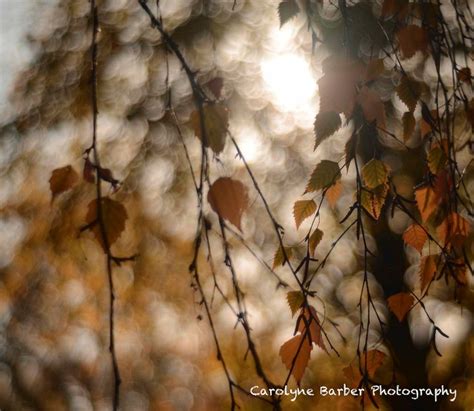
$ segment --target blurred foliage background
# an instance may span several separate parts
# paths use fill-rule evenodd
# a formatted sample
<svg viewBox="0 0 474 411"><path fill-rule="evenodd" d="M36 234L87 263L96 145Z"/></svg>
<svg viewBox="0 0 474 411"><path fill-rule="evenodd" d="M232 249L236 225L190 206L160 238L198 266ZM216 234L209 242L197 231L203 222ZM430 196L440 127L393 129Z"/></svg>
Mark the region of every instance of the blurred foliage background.
<svg viewBox="0 0 474 411"><path fill-rule="evenodd" d="M112 380L108 346L108 295L104 255L90 231L81 232L89 203L95 196L94 186L85 182L52 200L48 183L53 169L70 164L81 175L84 151L91 143L90 87L90 3L86 0L17 2L1 1L2 20L3 65L10 80L4 80L0 136L0 404L1 410L109 410ZM200 301L188 272L198 209L186 159L174 125L166 112L167 60L173 101L193 164L198 165L201 147L188 122L193 108L190 85L176 58L167 52L158 32L151 27L148 17L134 0L103 0L98 2L100 26L98 68L99 113L98 138L102 162L123 184L114 196L126 206L128 217L125 230L113 247L115 255L138 254L136 260L113 268L116 285L116 340L119 365L122 376L121 403L122 410L220 410L229 407L227 384ZM202 85L218 76L224 79L223 95L231 113L229 126L279 222L285 227L285 241L297 245L303 238L293 223L292 205L301 195L314 165L323 158L339 158L352 131L347 124L314 151L313 121L319 102L316 80L322 76L321 62L330 54L323 44L314 48L304 18L298 16L280 28L277 1L160 0L160 11L165 29L173 35ZM420 310L411 310L407 324L401 325L389 315L383 289L372 275L373 296L382 316L393 328L405 357L405 373L415 375L419 384L447 384L458 389L457 402L424 403L420 409L474 410L474 340L472 332L472 278L463 293L461 304L453 298L453 288L437 283L424 304L449 338L438 341L439 358L428 344L432 326ZM230 239L234 261L245 296L253 335L268 374L276 381L282 381L287 372L278 355L279 346L292 335L294 326L285 292L261 261L271 265L278 242L255 191L249 190L251 208L243 215L241 236L257 257L251 253L237 236ZM302 386L341 385L345 380L342 369L354 359L358 317L357 301L360 293L362 247L352 230L341 241L313 285L319 294L313 304L339 324L340 335L333 326L326 329L342 356L314 350ZM223 351L234 379L247 388L260 383L247 356L245 339L225 301L216 292L209 268L204 272L206 294L212 297L212 311ZM387 212L385 224L368 239L380 256L373 268L414 284L420 255L402 245L400 235L410 223L406 215ZM388 137L380 137L399 192L408 194L415 184L422 145L418 130L406 143L411 150L401 156L403 149ZM324 206L321 227L325 234L316 256L323 257L342 230L338 222L353 202L354 167L342 176L344 191L334 210ZM284 401L284 410L359 409L359 403L349 398L300 397L296 402ZM231 176L253 186L230 143L214 161L210 177ZM218 282L224 294L232 298L231 279L225 269L215 215L208 205L204 212L213 225L211 241ZM396 136L402 133L400 101L392 94L393 86L399 79L386 59L386 73L377 86L385 101L392 101L395 111L388 121ZM428 85L433 80L434 64L415 60L406 61ZM342 26L340 13L328 7L321 12L329 31ZM268 409L260 401L237 394L242 409ZM473 137L467 119L460 120L457 136L461 142ZM466 148L458 157L461 164L468 165L473 154ZM277 271L292 288L291 277L284 267ZM442 9L449 21L455 19L449 3ZM381 333L374 324L372 343L378 342ZM392 370L388 363L379 378L388 378ZM377 15L383 2L370 2ZM382 400L381 409L394 408ZM466 181L471 192L474 180ZM472 262L472 239L468 251ZM113 189L104 185L106 195ZM205 266L206 254L199 256Z"/></svg>

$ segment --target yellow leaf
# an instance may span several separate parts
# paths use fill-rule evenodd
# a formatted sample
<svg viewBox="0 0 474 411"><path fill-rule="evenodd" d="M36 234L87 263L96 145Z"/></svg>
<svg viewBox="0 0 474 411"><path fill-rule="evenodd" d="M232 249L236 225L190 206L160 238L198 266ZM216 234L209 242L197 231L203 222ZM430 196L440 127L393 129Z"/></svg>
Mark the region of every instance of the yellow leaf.
<svg viewBox="0 0 474 411"><path fill-rule="evenodd" d="M366 185L370 190L378 186L382 185L386 183L388 178L388 169L386 165L382 161L375 159L371 159L362 169L362 176Z"/></svg>
<svg viewBox="0 0 474 411"><path fill-rule="evenodd" d="M296 227L298 229L302 222L316 211L317 207L315 202L312 200L301 200L294 203L293 213L295 221Z"/></svg>
<svg viewBox="0 0 474 411"><path fill-rule="evenodd" d="M293 252L291 247L284 247L284 252L282 248L283 247L278 247L277 251L275 253L273 263L273 269L277 268L276 267L284 265L288 260L286 259L291 259L292 255ZM286 257L285 259L285 255L286 253Z"/></svg>

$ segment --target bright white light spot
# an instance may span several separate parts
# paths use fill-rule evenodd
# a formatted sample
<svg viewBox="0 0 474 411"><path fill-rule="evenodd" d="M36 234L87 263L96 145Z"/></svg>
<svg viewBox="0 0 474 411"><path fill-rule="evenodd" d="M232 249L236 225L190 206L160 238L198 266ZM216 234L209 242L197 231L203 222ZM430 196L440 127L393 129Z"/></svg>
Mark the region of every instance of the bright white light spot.
<svg viewBox="0 0 474 411"><path fill-rule="evenodd" d="M261 67L263 78L274 99L273 103L280 109L284 111L292 111L309 110L308 104L315 93L316 89L316 83L312 73L310 64L303 56L293 53L289 53L270 57L261 61Z"/></svg>

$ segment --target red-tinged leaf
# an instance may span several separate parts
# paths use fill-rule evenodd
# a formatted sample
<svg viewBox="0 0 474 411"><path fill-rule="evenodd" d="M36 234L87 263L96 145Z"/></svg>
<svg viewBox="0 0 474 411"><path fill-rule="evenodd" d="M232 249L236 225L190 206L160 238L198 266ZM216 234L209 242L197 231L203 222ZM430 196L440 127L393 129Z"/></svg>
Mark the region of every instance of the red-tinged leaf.
<svg viewBox="0 0 474 411"><path fill-rule="evenodd" d="M441 200L439 196L433 188L429 186L425 186L416 190L415 195L417 206L421 216L422 222L426 222L430 217L436 210Z"/></svg>
<svg viewBox="0 0 474 411"><path fill-rule="evenodd" d="M312 344L309 343L308 338L301 334L299 334L286 341L281 347L279 353L283 363L289 371L290 370L298 385L299 385L309 361L312 348Z"/></svg>
<svg viewBox="0 0 474 411"><path fill-rule="evenodd" d="M299 13L299 9L298 5L295 0L284 0L282 1L281 1L278 7L278 11L280 22L280 27L281 27L287 22L293 18Z"/></svg>
<svg viewBox="0 0 474 411"><path fill-rule="evenodd" d="M212 184L209 190L207 198L209 203L214 211L222 218L228 221L234 225L240 230L241 228L241 219L243 212L248 208L248 198L247 189L240 181L232 179L228 177L221 177Z"/></svg>
<svg viewBox="0 0 474 411"><path fill-rule="evenodd" d="M317 114L314 124L315 140L315 149L326 139L332 135L340 128L341 124L341 119L339 114L333 111L327 111L325 112L321 112Z"/></svg>
<svg viewBox="0 0 474 411"><path fill-rule="evenodd" d="M201 125L201 119L199 111L194 111L191 115L191 124L196 135L201 141L204 141L204 146L212 149L214 153L219 154L224 149L226 136L228 127L228 112L226 107L221 102L216 104L208 104L203 107L204 127L206 139L203 139L203 128Z"/></svg>
<svg viewBox="0 0 474 411"><path fill-rule="evenodd" d="M304 297L301 291L291 291L287 293L287 301L293 317L296 313L301 307L304 302Z"/></svg>
<svg viewBox="0 0 474 411"><path fill-rule="evenodd" d="M426 288L433 280L437 271L437 266L439 262L439 255L429 255L422 258L420 262L420 271L419 271L421 291L423 292Z"/></svg>
<svg viewBox="0 0 474 411"><path fill-rule="evenodd" d="M373 219L378 220L380 216L387 197L389 186L388 188L388 184L383 184L371 189L366 187L362 187L361 196L360 202L365 211L370 215Z"/></svg>
<svg viewBox="0 0 474 411"><path fill-rule="evenodd" d="M402 118L403 130L403 138L405 142L410 139L414 131L416 123L415 119L412 112L409 111L404 113Z"/></svg>
<svg viewBox="0 0 474 411"><path fill-rule="evenodd" d="M216 99L220 99L224 82L222 78L220 77L216 77L206 83L207 88L212 92Z"/></svg>
<svg viewBox="0 0 474 411"><path fill-rule="evenodd" d="M125 228L125 224L128 217L125 207L119 202L109 198L110 197L102 197L100 203L101 205L100 210L102 218L103 227L108 241L104 241L100 220L97 198L93 200L89 203L86 218L86 223L93 232L96 239L101 245L105 252L107 252L107 244L109 248L118 239Z"/></svg>
<svg viewBox="0 0 474 411"><path fill-rule="evenodd" d="M296 227L298 229L302 222L316 211L317 207L315 202L312 200L301 200L294 203L293 211Z"/></svg>
<svg viewBox="0 0 474 411"><path fill-rule="evenodd" d="M83 179L88 182L91 183L95 183L95 168L94 166L88 158L86 158L84 163L83 174Z"/></svg>
<svg viewBox="0 0 474 411"><path fill-rule="evenodd" d="M386 120L385 115L385 109L384 104L377 93L369 88L364 86L360 91L357 96L357 102L361 105L364 116L367 122L371 123L375 121L377 126L385 130L385 124Z"/></svg>
<svg viewBox="0 0 474 411"><path fill-rule="evenodd" d="M78 183L79 179L78 175L71 165L69 165L64 167L53 170L52 174L49 180L50 188L52 194L52 198L74 187Z"/></svg>
<svg viewBox="0 0 474 411"><path fill-rule="evenodd" d="M451 245L455 247L460 248L463 244L465 240L468 236L470 232L470 222L457 213L451 212L436 229L437 235L439 239L443 245Z"/></svg>
<svg viewBox="0 0 474 411"><path fill-rule="evenodd" d="M341 180L338 180L337 182L329 187L326 192L326 197L330 206L334 208L342 192L342 184Z"/></svg>
<svg viewBox="0 0 474 411"><path fill-rule="evenodd" d="M426 31L422 27L414 25L409 25L397 31L397 36L399 45L403 58L409 58L413 56L417 51L424 53L427 51L428 43L428 37Z"/></svg>
<svg viewBox="0 0 474 411"><path fill-rule="evenodd" d="M403 235L403 239L406 244L414 247L421 255L424 245L429 237L426 232L420 225L416 224L411 224L405 231Z"/></svg>
<svg viewBox="0 0 474 411"><path fill-rule="evenodd" d="M385 69L383 59L372 59L374 60L370 60L368 64L366 69L365 80L367 82L373 81L377 79L383 73Z"/></svg>
<svg viewBox="0 0 474 411"><path fill-rule="evenodd" d="M408 293L403 292L390 296L387 301L389 309L393 312L399 321L402 322L412 307L414 302L414 297Z"/></svg>
<svg viewBox="0 0 474 411"><path fill-rule="evenodd" d="M324 234L320 229L315 229L309 238L309 245L308 243L309 248L309 252L311 257L314 257L315 251L317 246L318 246L322 239Z"/></svg>
<svg viewBox="0 0 474 411"><path fill-rule="evenodd" d="M279 266L282 266L292 257L293 251L291 247L284 247L284 252L281 246L276 250L273 261L273 266L272 268L274 269ZM286 258L285 256L286 253Z"/></svg>

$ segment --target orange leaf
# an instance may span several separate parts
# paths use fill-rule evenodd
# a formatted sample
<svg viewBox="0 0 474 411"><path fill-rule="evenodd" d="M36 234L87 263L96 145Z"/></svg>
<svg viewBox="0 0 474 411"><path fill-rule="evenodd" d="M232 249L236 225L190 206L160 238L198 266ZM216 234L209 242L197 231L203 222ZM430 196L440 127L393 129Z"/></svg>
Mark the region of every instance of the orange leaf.
<svg viewBox="0 0 474 411"><path fill-rule="evenodd" d="M433 188L429 186L425 186L416 190L415 195L416 200L418 209L420 213L422 221L425 223L437 208L441 200L437 193Z"/></svg>
<svg viewBox="0 0 474 411"><path fill-rule="evenodd" d="M470 230L470 226L469 222L457 213L453 212L446 217L442 223L438 226L436 231L437 235L441 242L445 245L450 244L456 247L460 247L469 234Z"/></svg>
<svg viewBox="0 0 474 411"><path fill-rule="evenodd" d="M315 252L316 248L321 241L323 237L324 233L319 229L315 229L309 238L309 244L308 244L310 256L313 257Z"/></svg>
<svg viewBox="0 0 474 411"><path fill-rule="evenodd" d="M296 227L298 229L302 222L316 211L317 207L315 202L312 200L301 200L294 203L293 211Z"/></svg>
<svg viewBox="0 0 474 411"><path fill-rule="evenodd" d="M209 203L214 211L222 218L235 225L240 231L241 227L241 216L248 206L248 200L247 189L240 181L234 180L228 177L221 177L212 184L209 190L207 198Z"/></svg>
<svg viewBox="0 0 474 411"><path fill-rule="evenodd" d="M75 170L69 165L64 167L53 170L52 174L49 180L52 196L53 200L55 196L70 189L78 183L79 177Z"/></svg>
<svg viewBox="0 0 474 411"><path fill-rule="evenodd" d="M281 347L279 353L280 356L287 369L290 370L298 385L299 385L309 361L312 348L312 344L310 344L307 337L299 333L298 335L285 342Z"/></svg>
<svg viewBox="0 0 474 411"><path fill-rule="evenodd" d="M413 247L421 254L424 245L428 238L428 236L426 232L420 225L416 224L411 224L405 231L403 235L403 239L407 245L409 245Z"/></svg>
<svg viewBox="0 0 474 411"><path fill-rule="evenodd" d="M427 286L431 283L434 278L437 271L437 267L439 256L435 255L429 255L422 258L420 262L420 271L419 271L421 287L421 291L423 292Z"/></svg>
<svg viewBox="0 0 474 411"><path fill-rule="evenodd" d="M326 192L326 197L331 207L334 208L342 192L342 183L339 179L338 181L328 188Z"/></svg>
<svg viewBox="0 0 474 411"><path fill-rule="evenodd" d="M387 301L390 309L395 315L400 322L402 322L409 311L413 305L414 298L411 294L402 292L391 296Z"/></svg>

